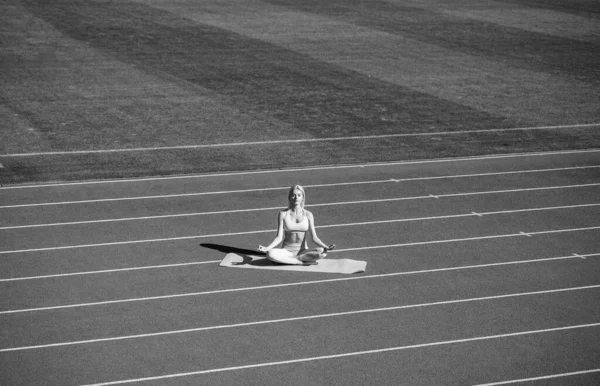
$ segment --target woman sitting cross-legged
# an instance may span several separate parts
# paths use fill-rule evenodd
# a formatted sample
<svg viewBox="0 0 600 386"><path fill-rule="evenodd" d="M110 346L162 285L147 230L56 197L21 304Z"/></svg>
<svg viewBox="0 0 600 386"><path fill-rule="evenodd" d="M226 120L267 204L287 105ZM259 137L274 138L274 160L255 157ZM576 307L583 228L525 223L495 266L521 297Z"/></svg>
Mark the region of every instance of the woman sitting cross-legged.
<svg viewBox="0 0 600 386"><path fill-rule="evenodd" d="M287 209L280 212L278 216L278 231L276 236L272 243L267 246L259 246L258 250L266 253L269 260L282 264L309 265L317 264L317 261L327 255L327 251L335 248L334 243L328 246L320 240L316 233L314 222L314 218L311 212L304 209L305 199L305 193L303 188L299 185L295 185L289 190L288 199L289 204ZM308 249L307 238L307 233L309 234L313 242L321 248ZM274 248L281 243L281 248Z"/></svg>

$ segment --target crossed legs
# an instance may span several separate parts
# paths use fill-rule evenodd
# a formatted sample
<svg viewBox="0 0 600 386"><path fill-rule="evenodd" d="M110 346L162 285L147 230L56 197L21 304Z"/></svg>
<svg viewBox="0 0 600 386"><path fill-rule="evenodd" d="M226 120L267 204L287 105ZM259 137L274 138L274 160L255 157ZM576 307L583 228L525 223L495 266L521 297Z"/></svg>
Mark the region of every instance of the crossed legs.
<svg viewBox="0 0 600 386"><path fill-rule="evenodd" d="M298 252L294 252L279 248L275 248L267 251L267 258L272 261L283 264L302 265L310 265L317 264L317 261L323 258L327 255L323 248L318 248L306 250L302 250Z"/></svg>

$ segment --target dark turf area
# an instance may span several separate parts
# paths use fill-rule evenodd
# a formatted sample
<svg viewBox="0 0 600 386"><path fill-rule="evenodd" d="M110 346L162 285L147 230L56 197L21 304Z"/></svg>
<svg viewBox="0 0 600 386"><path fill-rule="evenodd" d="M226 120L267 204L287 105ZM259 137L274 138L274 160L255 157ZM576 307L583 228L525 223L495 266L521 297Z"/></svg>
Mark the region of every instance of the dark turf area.
<svg viewBox="0 0 600 386"><path fill-rule="evenodd" d="M24 153L136 148L389 134L421 133L598 123L600 29L598 25L598 6L593 2L494 2L384 1L240 0L233 2L211 1L148 1L66 0L55 2L32 0L8 0L1 5L0 129L2 133L0 183L9 183L172 174L504 153L600 147L598 128L575 127L519 132L498 132L375 139L119 153L17 156Z"/></svg>
<svg viewBox="0 0 600 386"><path fill-rule="evenodd" d="M423 9L418 6L406 6L399 2L375 0L356 1L336 0L324 2L320 1L267 0L269 3L286 6L303 11L340 19L344 21L442 47L489 60L505 62L517 68L554 73L558 75L571 76L597 82L600 76L600 58L595 51L599 48L597 44L524 31L521 29L505 27L471 19L461 19L442 13Z"/></svg>

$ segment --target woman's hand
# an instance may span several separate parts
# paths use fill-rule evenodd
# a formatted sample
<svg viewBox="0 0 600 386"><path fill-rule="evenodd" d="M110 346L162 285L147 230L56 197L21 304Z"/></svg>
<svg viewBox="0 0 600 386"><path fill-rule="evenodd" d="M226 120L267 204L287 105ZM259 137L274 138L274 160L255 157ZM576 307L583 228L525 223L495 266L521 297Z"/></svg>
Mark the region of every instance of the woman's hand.
<svg viewBox="0 0 600 386"><path fill-rule="evenodd" d="M267 247L260 245L259 244L258 251L266 253L268 251L267 248Z"/></svg>

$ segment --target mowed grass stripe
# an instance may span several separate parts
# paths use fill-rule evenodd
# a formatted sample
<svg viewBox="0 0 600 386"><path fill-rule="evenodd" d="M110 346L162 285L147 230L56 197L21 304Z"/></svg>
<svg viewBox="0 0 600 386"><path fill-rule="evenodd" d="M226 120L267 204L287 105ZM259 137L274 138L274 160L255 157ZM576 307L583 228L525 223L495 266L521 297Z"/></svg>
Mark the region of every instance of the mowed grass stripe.
<svg viewBox="0 0 600 386"><path fill-rule="evenodd" d="M502 6L500 2L489 2L489 7L473 7L474 2L483 5L478 1L466 2L449 2L442 0L417 1L413 0L398 0L404 4L409 4L435 12L440 12L466 19L474 19L480 22L486 22L543 34L592 42L597 40L596 33L598 29L598 24L590 14L584 12L580 13L570 13L564 2L560 2L562 9L544 9L544 4L540 3L536 6L528 6L525 1L517 1L516 6L508 4ZM576 0L580 4L571 5L575 10L583 8L580 0Z"/></svg>
<svg viewBox="0 0 600 386"><path fill-rule="evenodd" d="M600 2L593 0L564 0L558 1L536 0L501 0L502 3L513 4L520 7L524 6L525 7L536 9L538 8L551 10L582 16L596 20L600 19Z"/></svg>
<svg viewBox="0 0 600 386"><path fill-rule="evenodd" d="M315 137L326 137L397 132L414 132L432 126L446 130L463 130L471 128L474 121L482 128L505 127L509 120L423 93L418 92L320 61L294 51L256 39L188 19L138 3L122 1L115 3L73 0L56 3L32 0L28 2L30 10L68 36L87 43L125 63L132 64L150 73L163 73L175 79L195 84L229 98L243 111L254 111L267 114ZM254 137L250 131L247 138Z"/></svg>
<svg viewBox="0 0 600 386"><path fill-rule="evenodd" d="M473 19L463 18L421 7L399 4L382 0L370 0L350 2L343 0L333 0L325 2L318 0L265 0L269 3L342 20L349 23L359 25L454 50L462 53L507 63L512 66L540 72L546 72L578 77L596 81L600 75L600 56L596 54L598 46L593 43L528 31Z"/></svg>
<svg viewBox="0 0 600 386"><path fill-rule="evenodd" d="M523 122L542 124L554 124L574 122L595 122L598 116L598 107L591 101L598 100L597 86L587 80L516 68L507 61L464 53L455 49L409 38L399 35L377 30L311 11L304 13L293 7L283 11L281 6L261 6L256 13L250 14L229 9L227 15L212 14L208 16L193 7L180 4L175 6L166 1L156 1L153 5L198 21L271 42L336 65L477 109ZM574 140L580 144L586 143L585 133L575 133L571 136L549 136L539 132L536 144L546 143L564 146ZM510 141L507 135L487 141L503 141L505 150L517 147L533 149L533 143L521 136L520 143ZM266 31L256 29L263 19L277 21ZM461 143L468 142L471 149L476 138L462 138ZM488 9L485 5L478 5L484 12ZM455 3L445 3L449 8ZM301 36L295 31L305 31ZM365 7L365 11L371 9L370 5Z"/></svg>

